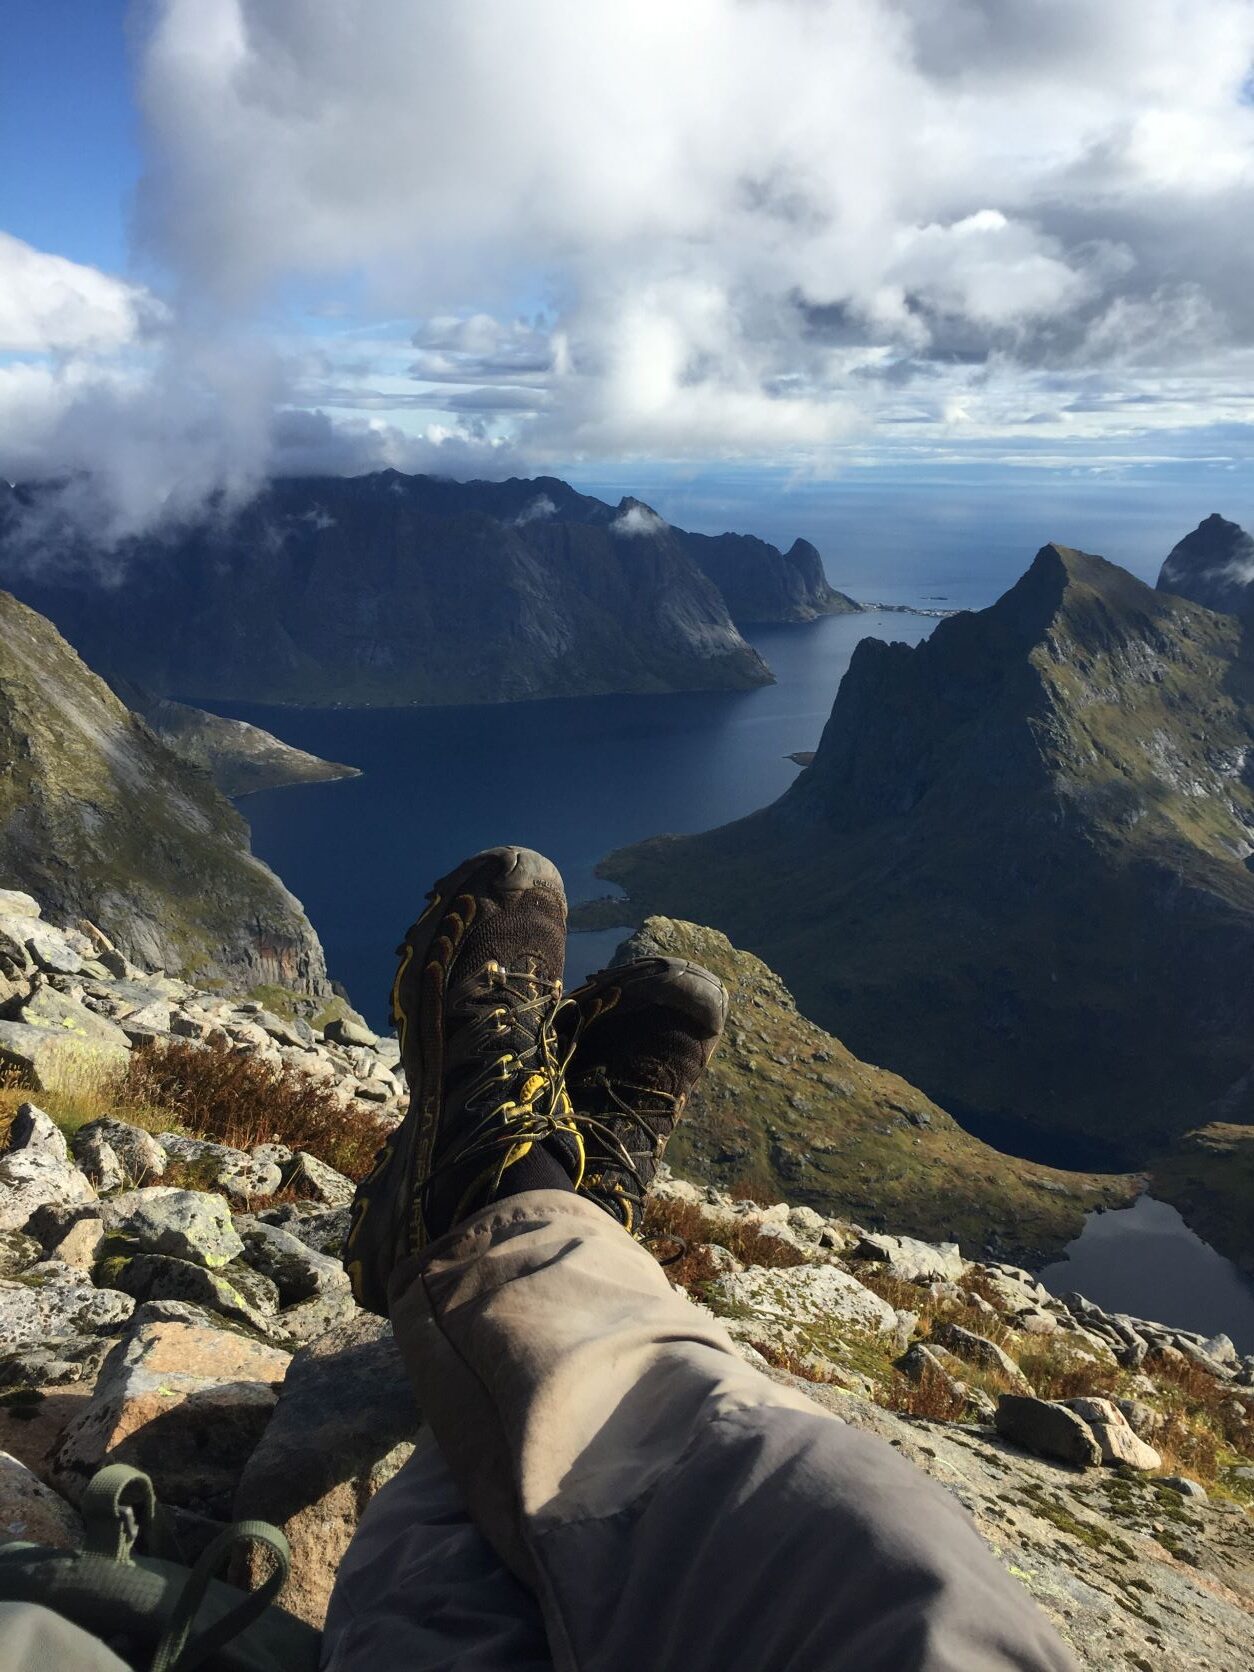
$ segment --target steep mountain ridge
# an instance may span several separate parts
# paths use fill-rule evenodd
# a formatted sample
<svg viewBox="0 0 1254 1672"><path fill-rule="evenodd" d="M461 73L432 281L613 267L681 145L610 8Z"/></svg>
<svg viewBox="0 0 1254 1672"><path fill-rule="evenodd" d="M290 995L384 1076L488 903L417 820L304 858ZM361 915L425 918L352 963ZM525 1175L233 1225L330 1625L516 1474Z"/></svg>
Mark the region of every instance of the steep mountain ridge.
<svg viewBox="0 0 1254 1672"><path fill-rule="evenodd" d="M56 516L43 490L0 487L0 578L27 602L52 618L95 667L170 697L329 705L455 704L583 694L749 688L770 681L770 671L735 628L723 597L700 561L707 546L630 498L613 508L554 479L458 483L388 471L364 477L277 479L242 509L219 508L177 533L131 540L103 558ZM790 554L730 536L712 542L711 552L735 551L736 593L754 619L808 619L820 611L853 607L828 588L813 548L798 542Z"/></svg>
<svg viewBox="0 0 1254 1672"><path fill-rule="evenodd" d="M1254 623L1254 539L1240 526L1213 513L1175 547L1164 562L1157 581L1158 589L1186 598L1214 610L1231 613Z"/></svg>
<svg viewBox="0 0 1254 1672"><path fill-rule="evenodd" d="M854 654L813 763L778 803L747 819L696 838L658 838L610 856L600 870L630 892L634 914L681 914L716 925L781 972L805 1012L837 1033L858 1056L889 1065L952 1111L1006 1116L1108 1143L1121 1164L1138 1167L1189 1129L1209 1121L1254 1122L1254 868L1254 665L1237 621L1150 589L1103 559L1047 545L1021 580L989 610L948 618L918 647L863 641Z"/></svg>
<svg viewBox="0 0 1254 1672"><path fill-rule="evenodd" d="M31 891L63 917L85 917L100 927L130 959L239 989L275 982L315 994L329 991L322 948L300 905L269 869L249 852L247 825L201 770L175 756L84 663L44 617L0 591L0 873L6 886Z"/></svg>

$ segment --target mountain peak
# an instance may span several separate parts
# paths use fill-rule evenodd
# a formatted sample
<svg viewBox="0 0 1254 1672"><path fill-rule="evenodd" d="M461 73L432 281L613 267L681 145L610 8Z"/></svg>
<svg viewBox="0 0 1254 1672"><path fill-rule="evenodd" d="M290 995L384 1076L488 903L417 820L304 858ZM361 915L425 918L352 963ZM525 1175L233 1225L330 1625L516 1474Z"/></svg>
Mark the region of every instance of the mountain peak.
<svg viewBox="0 0 1254 1672"><path fill-rule="evenodd" d="M1213 512L1175 547L1164 562L1158 578L1158 590L1185 597L1208 608L1254 620L1254 539L1239 525Z"/></svg>

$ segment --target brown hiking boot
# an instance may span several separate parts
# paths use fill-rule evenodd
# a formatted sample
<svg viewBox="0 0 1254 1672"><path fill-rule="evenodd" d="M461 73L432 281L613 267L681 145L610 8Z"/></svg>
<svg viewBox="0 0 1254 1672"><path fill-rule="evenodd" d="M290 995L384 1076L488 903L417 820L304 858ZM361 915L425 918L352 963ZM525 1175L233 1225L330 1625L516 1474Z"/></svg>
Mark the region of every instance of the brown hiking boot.
<svg viewBox="0 0 1254 1672"><path fill-rule="evenodd" d="M410 1095L409 1109L357 1189L343 1256L357 1302L386 1316L388 1279L397 1263L500 1195L538 1186L577 1187L583 1173L583 1147L564 1088L552 1022L560 997L565 941L566 902L560 875L548 859L526 848L504 847L486 851L464 862L434 886L426 909L403 940L390 1002Z"/></svg>
<svg viewBox="0 0 1254 1672"><path fill-rule="evenodd" d="M668 1141L721 1036L728 1012L728 995L718 978L698 965L681 959L652 957L598 973L564 999L555 1026L562 1055L572 1054L565 1080L587 1156L580 1192L596 1201L632 1234L640 1234L644 1200Z"/></svg>

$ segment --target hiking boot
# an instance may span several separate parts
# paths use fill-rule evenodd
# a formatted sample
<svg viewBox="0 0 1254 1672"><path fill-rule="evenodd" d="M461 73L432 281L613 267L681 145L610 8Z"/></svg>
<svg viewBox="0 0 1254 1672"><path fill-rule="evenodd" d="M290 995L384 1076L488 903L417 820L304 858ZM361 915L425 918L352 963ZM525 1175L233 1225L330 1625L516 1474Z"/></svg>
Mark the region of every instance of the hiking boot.
<svg viewBox="0 0 1254 1672"><path fill-rule="evenodd" d="M371 1173L357 1186L343 1258L356 1299L364 1308L386 1316L388 1278L397 1263L496 1198L527 1188L577 1187L583 1173L583 1148L563 1085L552 1021L560 999L565 939L566 901L560 875L548 859L526 848L504 847L485 851L460 865L430 891L428 908L404 936L390 1002L410 1097L408 1112L376 1157Z"/></svg>
<svg viewBox="0 0 1254 1672"><path fill-rule="evenodd" d="M570 1057L565 1081L585 1147L586 1163L580 1193L596 1201L632 1234L639 1235L643 1216L643 1198L655 1176L666 1145L721 1036L728 1012L728 995L718 978L698 965L681 959L652 957L600 972L565 997L555 1025L562 1055Z"/></svg>

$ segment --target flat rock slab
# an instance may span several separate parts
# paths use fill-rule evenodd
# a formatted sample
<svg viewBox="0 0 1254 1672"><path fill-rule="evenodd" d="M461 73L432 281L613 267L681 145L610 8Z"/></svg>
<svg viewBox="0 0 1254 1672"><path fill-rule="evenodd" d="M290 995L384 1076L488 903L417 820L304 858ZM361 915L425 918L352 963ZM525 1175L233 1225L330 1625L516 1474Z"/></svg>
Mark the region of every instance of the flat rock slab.
<svg viewBox="0 0 1254 1672"><path fill-rule="evenodd" d="M368 1501L410 1456L420 1418L388 1323L362 1312L293 1357L272 1422L244 1468L233 1510L235 1517L259 1517L279 1523L293 1548L293 1568L283 1605L316 1626L322 1625L336 1569ZM265 1560L254 1555L243 1564L250 1578L255 1578L249 1562Z"/></svg>
<svg viewBox="0 0 1254 1672"><path fill-rule="evenodd" d="M134 1301L124 1293L94 1287L82 1274L56 1263L56 1270L44 1276L37 1265L17 1279L0 1280L0 1341L7 1347L16 1347L29 1342L43 1342L75 1335L87 1335L126 1321L134 1309Z"/></svg>
<svg viewBox="0 0 1254 1672"><path fill-rule="evenodd" d="M795 1323L820 1323L832 1320L881 1333L891 1333L897 1329L897 1314L891 1306L839 1267L828 1264L775 1269L751 1267L742 1272L721 1277L712 1286L712 1293L724 1307L743 1308L758 1316Z"/></svg>
<svg viewBox="0 0 1254 1672"><path fill-rule="evenodd" d="M1176 1517L1165 1513L1159 1483L1141 1476L1118 1477L1105 1470L1080 1474L1026 1453L991 1433L965 1425L906 1420L872 1403L818 1385L804 1390L848 1423L877 1434L964 1504L1000 1562L1049 1614L1082 1666L1101 1672L1132 1666L1172 1672L1236 1672L1250 1667L1254 1597L1254 1520L1230 1508L1176 1499ZM1190 1561L1180 1560L1171 1552L1178 1538L1190 1546Z"/></svg>
<svg viewBox="0 0 1254 1672"><path fill-rule="evenodd" d="M231 1499L242 1468L268 1423L291 1355L230 1330L176 1322L152 1322L140 1324L106 1359L89 1404L70 1423L53 1460L56 1483L76 1502L92 1473L106 1461L126 1461L152 1475L159 1499L221 1519L229 1517Z"/></svg>

